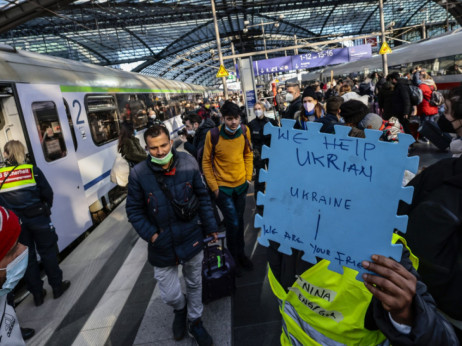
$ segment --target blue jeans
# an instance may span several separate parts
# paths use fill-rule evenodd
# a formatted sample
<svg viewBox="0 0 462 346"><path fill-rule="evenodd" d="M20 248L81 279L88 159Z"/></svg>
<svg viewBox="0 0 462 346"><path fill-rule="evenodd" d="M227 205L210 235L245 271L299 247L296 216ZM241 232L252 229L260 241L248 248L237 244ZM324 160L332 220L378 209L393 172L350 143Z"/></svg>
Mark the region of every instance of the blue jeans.
<svg viewBox="0 0 462 346"><path fill-rule="evenodd" d="M62 272L59 267L57 255L57 236L54 227L50 226L51 219L45 215L32 218L22 218L22 223L21 232L19 238L19 242L24 245L28 246L29 250L28 266L24 277L26 282L27 288L33 295L39 295L43 289L43 282L41 279L39 266L36 253L38 252L50 285L55 290L60 289L62 282Z"/></svg>
<svg viewBox="0 0 462 346"><path fill-rule="evenodd" d="M227 246L230 252L235 259L245 256L244 249L245 245L244 240L244 215L247 191L248 187L239 195L234 192L232 196L227 195L220 190L218 198L215 201L223 214L226 231Z"/></svg>

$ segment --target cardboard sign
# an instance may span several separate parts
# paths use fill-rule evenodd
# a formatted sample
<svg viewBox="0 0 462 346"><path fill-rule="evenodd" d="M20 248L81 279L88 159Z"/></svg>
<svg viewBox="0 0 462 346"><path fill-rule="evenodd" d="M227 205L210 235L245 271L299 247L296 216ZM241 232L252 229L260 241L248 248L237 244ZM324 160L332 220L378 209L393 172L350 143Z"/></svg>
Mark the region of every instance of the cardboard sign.
<svg viewBox="0 0 462 346"><path fill-rule="evenodd" d="M418 157L407 157L408 147L414 141L411 135L400 134L398 143L380 141L381 131L365 130L366 138L349 137L350 127L335 125L335 134L320 133L321 123L308 123L308 130L293 130L294 120L283 119L281 129L268 123L264 129L264 135L271 134L271 147L263 146L262 158L269 158L268 171L260 170L260 182L266 182L266 194L258 193L257 204L265 206L263 216L255 215L255 227L261 228L260 243L267 247L270 239L280 244L278 251L290 255L293 248L304 252L302 259L313 264L317 262L316 256L331 261L328 268L342 275L344 265L359 272L357 279L362 281L361 274L366 272L360 261L371 259L372 254L379 254L401 260L402 245L391 245L393 229L406 232L407 216L396 216L399 200L411 203L413 187L401 187L405 169L416 173L418 166Z"/></svg>

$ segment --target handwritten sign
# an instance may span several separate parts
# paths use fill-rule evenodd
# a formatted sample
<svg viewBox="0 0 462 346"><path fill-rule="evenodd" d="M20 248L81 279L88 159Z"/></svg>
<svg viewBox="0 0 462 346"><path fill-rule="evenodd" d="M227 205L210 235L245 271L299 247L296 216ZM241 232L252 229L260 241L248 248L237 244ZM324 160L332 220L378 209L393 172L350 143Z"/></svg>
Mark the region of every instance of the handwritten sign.
<svg viewBox="0 0 462 346"><path fill-rule="evenodd" d="M416 173L418 166L418 157L407 158L408 147L413 141L412 136L400 134L398 143L379 141L380 131L366 130L366 138L349 138L350 127L335 125L335 134L320 133L321 123L309 123L306 131L293 129L294 120L283 119L281 129L268 123L263 132L271 135L271 146L263 148L262 157L269 159L268 171L260 171L260 182L266 182L266 194L258 193L257 205L264 205L264 214L255 216L255 227L261 227L260 243L267 247L270 239L280 244L278 251L291 255L293 248L304 252L302 259L311 263L316 263L316 256L331 261L328 268L342 275L344 265L359 272L357 279L362 281L361 274L366 271L360 261L370 260L372 254L380 254L400 261L402 245L391 245L393 229L406 232L407 216L396 216L399 200L411 203L413 188L401 186L405 169Z"/></svg>

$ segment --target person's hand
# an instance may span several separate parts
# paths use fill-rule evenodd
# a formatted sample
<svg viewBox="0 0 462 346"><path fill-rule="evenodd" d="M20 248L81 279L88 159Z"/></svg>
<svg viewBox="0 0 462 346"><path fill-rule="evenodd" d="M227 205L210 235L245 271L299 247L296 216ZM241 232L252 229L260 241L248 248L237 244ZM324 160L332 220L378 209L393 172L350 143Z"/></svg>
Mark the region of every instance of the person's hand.
<svg viewBox="0 0 462 346"><path fill-rule="evenodd" d="M403 115L404 120L405 119L408 119L409 115L405 114L407 115Z"/></svg>
<svg viewBox="0 0 462 346"><path fill-rule="evenodd" d="M151 243L154 243L158 237L159 235L160 234L156 233L151 237Z"/></svg>
<svg viewBox="0 0 462 346"><path fill-rule="evenodd" d="M214 239L210 242L213 243L217 242L218 238L218 232L214 232L209 234L208 235L208 236L212 236L213 238Z"/></svg>
<svg viewBox="0 0 462 346"><path fill-rule="evenodd" d="M362 262L363 267L368 270L379 275L363 274L364 283L366 287L376 298L380 300L384 309L389 312L395 322L411 326L413 325L413 316L412 303L416 292L417 278L399 263L392 259L379 255L372 255L373 262L367 261Z"/></svg>
<svg viewBox="0 0 462 346"><path fill-rule="evenodd" d="M219 194L219 189L218 189L214 191L215 197L216 198L218 198Z"/></svg>

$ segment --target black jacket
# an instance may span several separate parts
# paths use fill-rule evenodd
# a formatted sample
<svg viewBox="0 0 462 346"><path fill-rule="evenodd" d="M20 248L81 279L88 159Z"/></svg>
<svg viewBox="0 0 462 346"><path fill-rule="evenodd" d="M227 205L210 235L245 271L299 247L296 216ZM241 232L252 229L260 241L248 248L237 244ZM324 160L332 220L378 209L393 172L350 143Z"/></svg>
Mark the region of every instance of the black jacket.
<svg viewBox="0 0 462 346"><path fill-rule="evenodd" d="M435 299L440 309L455 319L462 320L462 296L460 292L462 285L462 158L441 160L423 171L410 182L408 186L414 186L414 202L409 206L402 204L400 208L400 213L409 215L407 231L405 236L412 250L420 259L419 273L427 284L430 292Z"/></svg>
<svg viewBox="0 0 462 346"><path fill-rule="evenodd" d="M251 136L252 146L254 150L254 156L256 151L261 155L262 145L269 145L270 139L270 135L264 135L263 130L264 126L270 121L273 126L277 126L277 122L273 119L268 118L264 116L262 119L256 118L251 121L248 125L251 132Z"/></svg>
<svg viewBox="0 0 462 346"><path fill-rule="evenodd" d="M203 236L217 231L217 226L211 206L210 198L196 160L186 153L176 152L172 149L174 153L174 162L169 172L165 171L159 166L152 163L149 158L135 166L130 173L126 206L126 210L129 221L140 236L148 242L148 260L154 266L163 267L175 265L175 263L189 260L203 249L202 241ZM169 201L159 186L155 174L163 174L165 183L175 199L181 202L187 202L194 193L199 200L200 206L198 213L192 221L184 222L177 218ZM154 244L150 240L155 233L160 233Z"/></svg>
<svg viewBox="0 0 462 346"><path fill-rule="evenodd" d="M302 100L301 96L300 96L293 100L292 100L289 106L285 111L282 117L283 118L294 119L295 113L301 109L302 107Z"/></svg>
<svg viewBox="0 0 462 346"><path fill-rule="evenodd" d="M400 78L395 86L393 97L392 115L400 118L404 115L411 115L412 109L411 99L409 86L412 84L410 80Z"/></svg>
<svg viewBox="0 0 462 346"><path fill-rule="evenodd" d="M340 124L338 119L337 116L327 113L324 117L318 118L314 122L319 122L323 124L322 129L321 127L321 132L326 133L335 133L334 125Z"/></svg>
<svg viewBox="0 0 462 346"><path fill-rule="evenodd" d="M193 144L197 150L204 147L207 132L216 126L215 122L211 119L206 119L199 127L196 131L196 132L193 139Z"/></svg>

